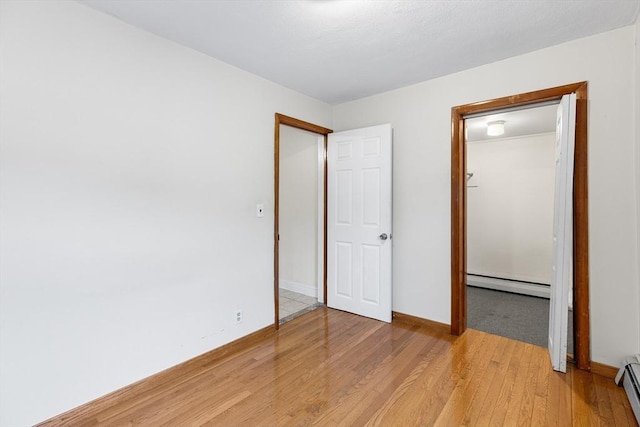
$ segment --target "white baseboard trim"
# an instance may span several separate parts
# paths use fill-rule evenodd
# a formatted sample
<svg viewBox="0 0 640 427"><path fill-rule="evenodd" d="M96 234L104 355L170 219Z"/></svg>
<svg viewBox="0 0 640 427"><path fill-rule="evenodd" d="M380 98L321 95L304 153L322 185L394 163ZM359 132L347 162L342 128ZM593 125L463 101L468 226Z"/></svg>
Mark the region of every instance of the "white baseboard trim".
<svg viewBox="0 0 640 427"><path fill-rule="evenodd" d="M468 274L467 277L467 285L472 286L496 290L509 292L528 295L550 299L550 286L533 284L488 277L476 276Z"/></svg>
<svg viewBox="0 0 640 427"><path fill-rule="evenodd" d="M298 293L316 298L318 297L318 291L316 286L314 285L305 284L291 281L283 280L279 280L279 286L280 288Z"/></svg>

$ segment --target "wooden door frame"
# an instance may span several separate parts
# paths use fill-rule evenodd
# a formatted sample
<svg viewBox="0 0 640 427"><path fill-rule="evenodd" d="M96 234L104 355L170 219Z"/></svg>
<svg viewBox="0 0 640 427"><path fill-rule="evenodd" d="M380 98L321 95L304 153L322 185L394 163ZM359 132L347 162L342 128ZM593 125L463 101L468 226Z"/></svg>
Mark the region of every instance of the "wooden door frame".
<svg viewBox="0 0 640 427"><path fill-rule="evenodd" d="M560 100L563 95L576 93L576 124L574 166L573 229L574 227L573 258L573 281L574 359L579 369L590 370L589 279L588 240L588 216L587 127L588 83L585 81L501 98L453 107L451 114L452 143L451 168L451 334L460 336L467 328L466 260L467 240L466 231L467 202L466 185L466 166L465 117L471 114L486 113L506 108L524 106L550 101Z"/></svg>
<svg viewBox="0 0 640 427"><path fill-rule="evenodd" d="M280 125L284 125L318 134L324 136L323 159L324 168L323 178L324 182L323 189L323 241L322 245L323 249L323 285L324 303L326 306L327 300L327 177L328 179L327 159L328 135L334 132L330 129L326 128L288 116L276 112L275 117L274 150L274 292L275 314L274 326L276 330L279 329L279 194L280 172L279 166L280 162Z"/></svg>

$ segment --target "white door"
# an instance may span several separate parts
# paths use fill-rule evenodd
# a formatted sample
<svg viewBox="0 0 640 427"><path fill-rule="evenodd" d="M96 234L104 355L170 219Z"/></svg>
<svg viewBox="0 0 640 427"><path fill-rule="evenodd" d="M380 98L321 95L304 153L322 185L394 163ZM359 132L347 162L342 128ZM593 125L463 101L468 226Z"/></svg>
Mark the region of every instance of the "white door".
<svg viewBox="0 0 640 427"><path fill-rule="evenodd" d="M388 124L330 134L328 144L328 245L327 264L328 272L327 287L327 306L391 323L392 269L392 127Z"/></svg>
<svg viewBox="0 0 640 427"><path fill-rule="evenodd" d="M563 96L557 111L555 155L555 188L553 242L553 265L552 270L548 345L553 369L557 371L566 372L567 338L569 284L572 274L572 265L571 261L573 244L573 180L574 160L576 95L572 94Z"/></svg>

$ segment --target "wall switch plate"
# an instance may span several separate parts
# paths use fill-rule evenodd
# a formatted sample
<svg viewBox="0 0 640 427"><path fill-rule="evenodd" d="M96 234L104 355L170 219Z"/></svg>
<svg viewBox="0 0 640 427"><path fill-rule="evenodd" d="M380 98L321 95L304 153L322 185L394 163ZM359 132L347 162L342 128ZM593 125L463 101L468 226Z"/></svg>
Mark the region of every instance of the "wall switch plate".
<svg viewBox="0 0 640 427"><path fill-rule="evenodd" d="M264 217L264 204L257 204L256 207L256 216L259 217Z"/></svg>

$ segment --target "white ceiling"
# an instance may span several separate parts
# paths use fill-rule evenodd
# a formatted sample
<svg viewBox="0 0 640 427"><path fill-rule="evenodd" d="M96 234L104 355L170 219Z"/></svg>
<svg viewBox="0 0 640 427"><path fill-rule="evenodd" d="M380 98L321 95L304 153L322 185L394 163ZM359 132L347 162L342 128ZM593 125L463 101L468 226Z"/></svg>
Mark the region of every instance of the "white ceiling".
<svg viewBox="0 0 640 427"><path fill-rule="evenodd" d="M640 12L640 0L478 0L472 1L396 0L77 0L115 16L126 22L214 57L240 68L330 104L336 104L368 96L586 36L633 24Z"/></svg>

